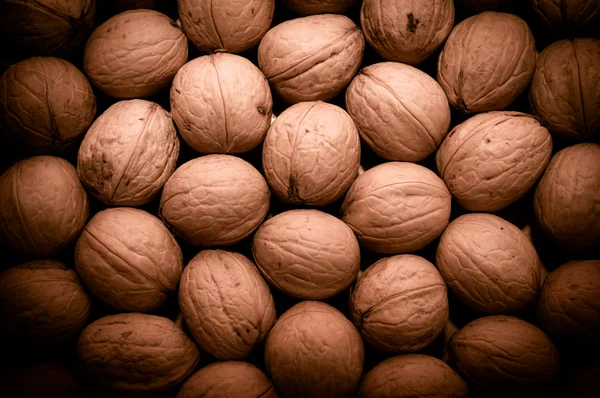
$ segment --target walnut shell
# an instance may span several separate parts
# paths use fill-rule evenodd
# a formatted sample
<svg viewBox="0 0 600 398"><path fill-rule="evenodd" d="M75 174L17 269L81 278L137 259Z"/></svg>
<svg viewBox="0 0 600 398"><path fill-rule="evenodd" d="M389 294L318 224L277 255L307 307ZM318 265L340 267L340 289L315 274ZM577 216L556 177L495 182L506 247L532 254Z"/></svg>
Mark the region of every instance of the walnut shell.
<svg viewBox="0 0 600 398"><path fill-rule="evenodd" d="M559 138L574 141L581 141L596 138L600 133L600 40L588 38L579 39L563 40L555 42L543 50L537 62L531 85L529 97L532 109L543 121L546 126Z"/></svg>
<svg viewBox="0 0 600 398"><path fill-rule="evenodd" d="M450 123L450 108L444 91L434 79L425 73L411 66L394 62L381 62L364 67L350 84L345 95L346 106L358 128L360 135L374 152L385 159L392 160L417 162L423 160L437 149L448 131Z"/></svg>
<svg viewBox="0 0 600 398"><path fill-rule="evenodd" d="M245 359L266 337L276 320L275 306L269 288L252 262L242 254L220 250L204 250L194 257L184 269L179 292L179 302L185 321L193 336L203 350L220 360Z"/></svg>
<svg viewBox="0 0 600 398"><path fill-rule="evenodd" d="M303 15L326 14L326 13L337 14L343 14L350 10L359 0L282 0L283 4L296 13Z"/></svg>
<svg viewBox="0 0 600 398"><path fill-rule="evenodd" d="M303 101L329 100L339 94L350 82L359 69L362 61L365 45L364 38L360 28L348 17L335 14L321 14L287 20L269 30L260 43L258 50L258 64L276 93L285 101L291 104Z"/></svg>
<svg viewBox="0 0 600 398"><path fill-rule="evenodd" d="M266 368L278 390L285 393L285 397L338 398L348 397L355 391L359 383L363 367L364 349L360 335L349 320L335 308L325 303L313 301L304 301L293 306L281 316L268 336L265 347L265 360Z"/></svg>
<svg viewBox="0 0 600 398"><path fill-rule="evenodd" d="M573 36L580 37L588 33L597 34L600 21L600 1L596 0L528 0L534 13L553 33L565 36Z"/></svg>
<svg viewBox="0 0 600 398"><path fill-rule="evenodd" d="M547 129L532 116L518 112L494 111L473 116L454 128L442 143L436 155L437 169L457 203L464 208L471 211L492 212L500 210L520 199L530 190L544 171L551 158L552 146L552 139Z"/></svg>
<svg viewBox="0 0 600 398"><path fill-rule="evenodd" d="M22 160L13 165L0 176L0 236L4 242L16 250L26 255L38 257L47 257L57 254L76 240L84 227L89 214L89 205L87 196L74 167L64 159L52 156L37 156Z"/></svg>
<svg viewBox="0 0 600 398"><path fill-rule="evenodd" d="M176 74L170 93L171 112L182 138L196 151L204 153L240 153L249 151L259 145L263 140L271 122L273 102L269 85L264 75L254 64L244 57L225 53L216 53L196 58L183 66Z"/></svg>
<svg viewBox="0 0 600 398"><path fill-rule="evenodd" d="M195 398L199 397L208 398L220 398L224 397L247 398L277 398L278 396L271 381L267 377L264 373L255 366L247 362L233 361L226 361L213 363L201 369L194 374L182 385L176 398Z"/></svg>
<svg viewBox="0 0 600 398"><path fill-rule="evenodd" d="M347 193L341 208L342 220L350 226L355 233L361 245L368 249L379 253L390 254L413 252L423 248L435 240L442 232L448 223L451 209L451 196L444 182L432 171L423 166L406 162L387 162L374 167L361 174L354 182Z"/></svg>
<svg viewBox="0 0 600 398"><path fill-rule="evenodd" d="M359 398L387 398L410 397L441 397L464 398L468 397L469 389L467 385L458 374L444 362L434 357L420 354L405 354L386 359L378 364L365 375L359 387Z"/></svg>
<svg viewBox="0 0 600 398"><path fill-rule="evenodd" d="M291 296L306 299L322 299L334 296L344 290L355 280L360 267L360 248L352 230L338 218L318 210L298 209L283 212L269 219L262 224L254 235L252 243L252 253L257 266L262 274L269 283Z"/></svg>
<svg viewBox="0 0 600 398"><path fill-rule="evenodd" d="M177 0L179 16L185 34L198 49L203 52L210 52L216 50L224 50L230 53L237 53L248 50L257 45L270 28L274 14L275 0L249 0L241 2L234 0L207 1L203 0Z"/></svg>
<svg viewBox="0 0 600 398"><path fill-rule="evenodd" d="M147 394L165 390L175 386L182 382L194 371L199 359L199 351L192 341L171 320L159 316L136 313L105 316L89 324L82 332L76 346L77 357L83 377L92 384L102 388L128 394Z"/></svg>
<svg viewBox="0 0 600 398"><path fill-rule="evenodd" d="M450 0L428 0L424 1L402 0L364 0L361 7L360 22L366 39L370 46L382 57L387 60L400 62L411 65L419 65L429 57L446 39L450 33L454 24L454 2Z"/></svg>
<svg viewBox="0 0 600 398"><path fill-rule="evenodd" d="M179 68L187 62L188 53L187 38L177 24L164 14L154 10L138 9L123 12L112 17L96 28L86 43L83 60L84 70L92 84L108 96L121 99L142 98L154 95L169 86Z"/></svg>
<svg viewBox="0 0 600 398"><path fill-rule="evenodd" d="M77 271L91 293L106 304L122 311L137 311L150 312L162 306L177 291L183 268L183 261L181 249L169 231L159 219L141 209L125 208L110 208L96 213L84 229L75 247L74 259Z"/></svg>
<svg viewBox="0 0 600 398"><path fill-rule="evenodd" d="M170 114L157 103L136 99L117 102L110 106L101 116L96 119L86 134L79 148L77 167L80 179L92 195L107 205L118 206L138 206L146 204L155 198L174 170L179 155L180 143Z"/></svg>
<svg viewBox="0 0 600 398"><path fill-rule="evenodd" d="M341 198L357 176L360 159L360 138L352 118L340 107L320 101L308 101L293 105L281 113L268 131L263 146L262 161L266 179L273 193L281 200L286 203L314 206L323 206L334 202Z"/></svg>
<svg viewBox="0 0 600 398"><path fill-rule="evenodd" d="M23 350L40 353L53 353L61 350L73 341L85 325L91 310L90 300L74 270L68 269L63 263L49 260L41 260L24 263L0 273L0 322L7 327L0 328L0 334L5 342Z"/></svg>
<svg viewBox="0 0 600 398"><path fill-rule="evenodd" d="M27 150L37 153L55 153L77 142L93 122L96 112L96 100L86 76L72 64L62 59L51 57L34 57L13 64L4 73L0 79L0 118L8 136Z"/></svg>
<svg viewBox="0 0 600 398"><path fill-rule="evenodd" d="M38 56L46 56L69 57L81 49L94 26L94 20L96 13L96 0L5 0L0 3L0 30L4 39L9 41L14 46L27 54Z"/></svg>
<svg viewBox="0 0 600 398"><path fill-rule="evenodd" d="M181 238L196 246L225 246L237 243L249 235L261 224L267 213L270 202L270 192L264 178L256 168L246 161L231 155L212 154L193 159L180 166L171 176L164 187L160 201L160 214L164 222L171 226Z"/></svg>
<svg viewBox="0 0 600 398"><path fill-rule="evenodd" d="M548 276L543 286L538 307L538 317L543 328L558 344L583 350L594 350L594 347L600 347L600 260L581 260L569 262L559 267Z"/></svg>
<svg viewBox="0 0 600 398"><path fill-rule="evenodd" d="M560 366L559 353L550 339L543 331L531 324L515 317L502 315L496 315L476 319L468 324L451 337L449 344L449 363L454 369L469 385L474 392L481 392L483 396L498 397L514 396L521 397L545 397L558 375Z"/></svg>
<svg viewBox="0 0 600 398"><path fill-rule="evenodd" d="M445 281L461 302L478 311L485 313L516 313L533 306L538 298L541 288L541 263L533 245L518 227L495 215L479 213L469 213L461 216L452 221L441 236L436 253L436 264Z"/></svg>
<svg viewBox="0 0 600 398"><path fill-rule="evenodd" d="M447 288L442 277L433 264L419 256L406 254L383 258L371 265L359 278L352 292L350 300L350 318L360 331L366 343L381 351L394 352L415 352L427 347L441 334L448 319L448 305Z"/></svg>
<svg viewBox="0 0 600 398"><path fill-rule="evenodd" d="M451 105L463 113L469 114L503 109L507 107L522 93L526 90L533 76L537 54L534 38L526 22L514 14L486 11L465 19L454 27L445 44L438 60L437 80L445 91Z"/></svg>
<svg viewBox="0 0 600 398"><path fill-rule="evenodd" d="M587 143L570 146L561 150L553 156L535 191L534 202L534 210L537 221L544 233L552 240L562 247L574 250L583 250L595 248L600 244L600 166L600 145Z"/></svg>

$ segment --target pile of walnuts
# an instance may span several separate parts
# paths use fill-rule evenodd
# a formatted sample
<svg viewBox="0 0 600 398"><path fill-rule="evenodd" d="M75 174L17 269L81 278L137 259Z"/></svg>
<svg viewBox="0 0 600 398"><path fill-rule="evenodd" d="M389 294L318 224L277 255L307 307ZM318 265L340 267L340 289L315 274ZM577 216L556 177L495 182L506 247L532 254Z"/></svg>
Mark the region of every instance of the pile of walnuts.
<svg viewBox="0 0 600 398"><path fill-rule="evenodd" d="M6 0L0 3L1 64L0 89L0 334L4 356L0 393L4 397L102 398L142 396L162 398L228 397L369 398L416 397L597 397L600 391L600 24L600 1L354 0Z"/></svg>

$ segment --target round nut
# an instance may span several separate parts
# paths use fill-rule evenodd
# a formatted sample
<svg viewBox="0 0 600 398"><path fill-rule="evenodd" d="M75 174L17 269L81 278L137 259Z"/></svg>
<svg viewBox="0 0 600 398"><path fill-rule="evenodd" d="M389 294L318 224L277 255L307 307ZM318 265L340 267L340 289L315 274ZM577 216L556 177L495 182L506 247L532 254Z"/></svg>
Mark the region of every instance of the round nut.
<svg viewBox="0 0 600 398"><path fill-rule="evenodd" d="M582 260L569 262L559 267L548 276L543 286L538 307L538 318L543 328L558 344L568 347L584 350L594 350L594 347L600 347L600 260Z"/></svg>
<svg viewBox="0 0 600 398"><path fill-rule="evenodd" d="M199 351L192 341L171 320L159 316L136 313L128 313L105 316L89 324L82 332L76 346L77 357L83 377L93 385L109 390L130 395L150 394L169 389L184 381L194 371L199 359Z"/></svg>
<svg viewBox="0 0 600 398"><path fill-rule="evenodd" d="M355 233L361 245L370 250L380 253L393 254L413 252L422 249L435 240L442 232L448 223L451 207L451 196L444 182L432 171L417 164L405 162L387 162L374 167L361 174L350 187L341 208L342 220L350 226Z"/></svg>
<svg viewBox="0 0 600 398"><path fill-rule="evenodd" d="M339 94L350 82L359 69L362 61L365 45L364 38L360 28L349 18L343 15L331 14L321 14L287 20L269 30L260 43L258 50L258 64L276 93L285 101L291 104L303 101L329 100Z"/></svg>
<svg viewBox="0 0 600 398"><path fill-rule="evenodd" d="M334 296L344 290L355 280L360 267L360 248L352 230L338 218L317 210L297 209L281 213L265 221L255 233L252 243L252 252L258 268L267 281L288 295L305 299L322 299Z"/></svg>
<svg viewBox="0 0 600 398"><path fill-rule="evenodd" d="M534 305L539 296L541 285L541 263L534 247L524 233L516 226L495 215L487 214L469 213L461 216L451 222L441 236L436 253L436 264L445 281L461 302L478 311L485 313L516 313Z"/></svg>
<svg viewBox="0 0 600 398"><path fill-rule="evenodd" d="M600 40L589 38L563 40L555 42L543 50L537 62L531 85L529 97L532 109L543 121L546 126L559 138L574 141L581 141L596 138L600 133Z"/></svg>
<svg viewBox="0 0 600 398"><path fill-rule="evenodd" d="M77 239L85 225L89 214L89 205L87 196L74 167L64 159L52 156L37 156L22 160L13 165L0 176L0 236L9 246L26 255L38 257L47 257L55 255L67 247Z"/></svg>
<svg viewBox="0 0 600 398"><path fill-rule="evenodd" d="M442 277L433 264L419 256L406 254L384 258L374 263L361 275L352 292L350 300L350 318L362 334L365 341L378 350L390 352L415 352L427 347L441 334L448 319L448 305L447 288Z"/></svg>
<svg viewBox="0 0 600 398"><path fill-rule="evenodd" d="M359 383L363 367L364 349L360 335L349 320L340 312L328 304L312 301L303 301L286 311L279 319L267 338L265 349L265 360L266 368L278 390L285 392L286 397L295 398L311 397L316 398L341 398L350 396L356 389Z"/></svg>
<svg viewBox="0 0 600 398"><path fill-rule="evenodd" d="M570 146L561 150L553 156L535 191L534 202L534 210L537 221L544 233L560 246L574 250L585 250L597 247L600 242L600 166L600 145L587 143Z"/></svg>
<svg viewBox="0 0 600 398"><path fill-rule="evenodd" d="M299 205L322 206L333 203L342 197L356 177L360 163L360 139L355 125L351 117L340 107L320 101L299 103L291 106L281 113L268 131L263 146L262 161L266 179L272 191L283 202Z"/></svg>
<svg viewBox="0 0 600 398"><path fill-rule="evenodd" d="M467 385L458 374L444 362L434 357L418 354L405 354L386 359L377 365L364 376L359 388L359 398L392 398L416 396L421 397L447 397L464 398L468 397L469 389Z"/></svg>
<svg viewBox="0 0 600 398"><path fill-rule="evenodd" d="M78 142L93 122L96 112L96 100L86 76L72 64L62 59L50 57L34 57L13 64L4 73L0 79L0 118L8 136L27 150L37 153L55 153Z"/></svg>
<svg viewBox="0 0 600 398"><path fill-rule="evenodd" d="M92 125L86 134L79 148L77 167L80 179L92 195L107 205L118 206L138 206L146 204L154 199L175 169L180 149L180 144L170 114L157 103L137 99L117 102L110 106Z"/></svg>
<svg viewBox="0 0 600 398"><path fill-rule="evenodd" d="M247 362L233 361L227 361L213 363L199 370L184 383L175 398L194 398L198 397L209 398L233 397L240 398L277 398L277 394L272 383L263 372L253 365Z"/></svg>
<svg viewBox="0 0 600 398"><path fill-rule="evenodd" d="M219 360L245 359L266 337L276 320L275 306L269 288L252 262L242 254L220 250L204 250L194 257L184 269L179 291L179 302L185 321L193 336L201 348Z"/></svg>
<svg viewBox="0 0 600 398"><path fill-rule="evenodd" d="M543 173L551 158L552 140L549 131L532 116L518 112L493 111L473 116L454 128L442 143L436 155L437 169L457 203L464 208L471 211L492 212L498 211L515 202L528 192Z"/></svg>
<svg viewBox="0 0 600 398"><path fill-rule="evenodd" d="M425 1L399 0L363 0L360 16L361 25L366 39L370 46L382 57L387 60L400 62L411 65L418 65L427 59L446 39L450 33L454 24L454 2L450 0L429 0Z"/></svg>
<svg viewBox="0 0 600 398"><path fill-rule="evenodd" d="M86 43L83 60L84 70L93 85L109 96L122 99L143 98L154 95L169 86L178 69L186 63L188 55L187 38L179 27L166 15L154 10L138 9L123 12L112 17L96 28Z"/></svg>
<svg viewBox="0 0 600 398"><path fill-rule="evenodd" d="M542 330L527 322L512 316L496 315L475 319L452 336L448 344L450 366L469 384L473 393L478 393L491 397L506 397L507 395L521 397L546 397L558 375L560 367L559 353L550 339Z"/></svg>
<svg viewBox="0 0 600 398"><path fill-rule="evenodd" d="M12 44L13 48L21 50L30 55L45 56L69 57L81 49L94 26L94 21L96 14L96 0L54 0L50 1L6 0L0 3L0 30L3 38Z"/></svg>
<svg viewBox="0 0 600 398"><path fill-rule="evenodd" d="M171 111L175 122L182 137L194 150L204 153L240 153L249 151L259 145L263 140L270 125L273 105L270 88L264 75L254 64L244 57L225 53L215 53L196 58L183 66L177 73L174 79L170 94Z"/></svg>
<svg viewBox="0 0 600 398"><path fill-rule="evenodd" d="M74 259L77 271L88 289L96 297L111 307L124 311L139 311L150 312L160 307L177 291L183 268L182 252L177 242L161 221L143 210L131 208L111 208L96 213L84 229L75 247Z"/></svg>
<svg viewBox="0 0 600 398"><path fill-rule="evenodd" d="M537 54L534 37L526 22L514 14L486 11L463 20L455 26L449 36L438 59L437 79L446 94L451 105L463 113L469 114L503 109L507 107L522 93L527 89L534 72Z"/></svg>
<svg viewBox="0 0 600 398"><path fill-rule="evenodd" d="M238 53L255 47L271 27L275 5L275 0L248 0L241 2L234 0L207 1L203 0L177 0L179 16L185 34L198 49L203 52L211 52L217 50L224 50L230 53Z"/></svg>
<svg viewBox="0 0 600 398"><path fill-rule="evenodd" d="M49 260L41 260L24 263L0 273L0 321L7 326L0 329L0 334L5 341L21 350L29 352L54 353L63 349L74 340L85 325L90 312L90 300L74 270L68 269L63 263Z"/></svg>
<svg viewBox="0 0 600 398"><path fill-rule="evenodd" d="M411 66L394 62L383 62L367 66L353 79L346 92L345 98L348 111L356 124L360 135L375 153L388 160L418 162L423 160L437 149L447 133L450 123L450 109L445 93L436 81L425 73Z"/></svg>
<svg viewBox="0 0 600 398"><path fill-rule="evenodd" d="M267 213L270 202L270 192L267 184L260 172L249 163L237 157L229 155L213 154L193 159L180 166L171 176L164 187L160 201L160 213L163 221L173 228L178 235L189 243L199 246L225 246L237 243L249 235L261 224Z"/></svg>

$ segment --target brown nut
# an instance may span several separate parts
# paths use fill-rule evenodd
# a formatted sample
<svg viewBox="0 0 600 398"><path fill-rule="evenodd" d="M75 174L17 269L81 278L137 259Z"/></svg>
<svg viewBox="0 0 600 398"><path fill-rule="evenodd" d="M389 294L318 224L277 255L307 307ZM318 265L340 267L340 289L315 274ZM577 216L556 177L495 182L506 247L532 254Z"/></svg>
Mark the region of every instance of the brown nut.
<svg viewBox="0 0 600 398"><path fill-rule="evenodd" d="M258 48L258 63L272 87L283 100L291 104L303 101L329 100L341 92L349 83L358 70L362 61L365 45L364 37L359 27L348 17L335 14L322 14L292 19L281 23L269 30L262 40Z"/></svg>
<svg viewBox="0 0 600 398"><path fill-rule="evenodd" d="M492 212L500 210L515 202L527 193L542 174L550 160L552 149L552 139L547 129L532 116L518 112L494 111L473 116L454 128L442 143L436 155L437 169L457 203L464 208L471 211Z"/></svg>
<svg viewBox="0 0 600 398"><path fill-rule="evenodd" d="M438 60L437 80L445 91L451 105L463 113L476 113L503 109L509 106L520 94L526 90L533 76L537 54L534 38L526 22L514 14L486 11L463 20L454 27L445 44Z"/></svg>
<svg viewBox="0 0 600 398"><path fill-rule="evenodd" d="M246 257L238 253L219 250L204 250L194 257L184 269L179 291L179 302L185 321L193 336L201 348L219 360L245 359L266 337L276 320L275 306L269 288L252 262Z"/></svg>
<svg viewBox="0 0 600 398"><path fill-rule="evenodd" d="M419 256L407 254L384 258L371 265L359 278L352 292L350 300L350 318L362 334L364 339L368 344L381 351L394 352L415 352L427 347L441 334L448 319L448 305L447 288L442 277L433 264Z"/></svg>

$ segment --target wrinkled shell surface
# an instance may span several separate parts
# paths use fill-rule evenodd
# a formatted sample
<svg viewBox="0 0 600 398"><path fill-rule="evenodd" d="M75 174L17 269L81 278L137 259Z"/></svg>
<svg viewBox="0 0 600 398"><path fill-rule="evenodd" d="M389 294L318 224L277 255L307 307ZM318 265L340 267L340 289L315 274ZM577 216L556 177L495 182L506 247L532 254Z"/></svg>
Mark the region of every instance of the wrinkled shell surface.
<svg viewBox="0 0 600 398"><path fill-rule="evenodd" d="M544 49L539 57L531 85L530 94L530 101L533 110L544 122L549 129L559 137L564 139L581 141L593 138L600 133L600 40L588 38L584 39L562 40L554 43Z"/></svg>
<svg viewBox="0 0 600 398"><path fill-rule="evenodd" d="M559 354L549 337L537 327L516 317L498 315L480 318L468 324L454 335L449 341L450 365L469 385L474 390L480 390L488 396L504 396L508 393L512 396L525 397L543 395L544 389L552 384L558 375L560 365Z"/></svg>
<svg viewBox="0 0 600 398"><path fill-rule="evenodd" d="M231 361L213 363L201 369L189 378L182 386L176 398L196 398L198 397L209 398L234 397L239 398L276 398L277 394L272 383L263 372L253 365L247 362Z"/></svg>
<svg viewBox="0 0 600 398"><path fill-rule="evenodd" d="M557 343L585 349L592 349L600 345L600 260L589 260L587 261L572 261L560 267L549 275L543 286L538 309L538 317L543 328Z"/></svg>
<svg viewBox="0 0 600 398"><path fill-rule="evenodd" d="M353 290L350 301L350 318L362 334L365 341L378 350L390 352L415 352L431 344L442 331L448 319L448 307L447 288L442 277L433 264L421 257L407 254L384 258L371 265L360 277Z"/></svg>
<svg viewBox="0 0 600 398"><path fill-rule="evenodd" d="M529 0L534 13L553 30L563 34L593 32L597 32L598 25L597 24L600 20L600 0Z"/></svg>
<svg viewBox="0 0 600 398"><path fill-rule="evenodd" d="M93 28L96 8L96 0L4 0L0 5L0 29L3 38L9 40L17 48L23 49L28 53L43 56L52 55L62 57L67 57L82 47Z"/></svg>
<svg viewBox="0 0 600 398"><path fill-rule="evenodd" d="M534 210L537 221L544 233L560 246L576 250L596 247L600 242L600 166L600 145L588 143L570 146L560 151L553 156L535 192L534 203Z"/></svg>
<svg viewBox="0 0 600 398"><path fill-rule="evenodd" d="M291 106L281 113L268 131L263 147L262 161L266 179L271 189L282 201L287 203L320 206L332 203L341 198L357 176L360 160L360 141L358 132L352 118L340 107L320 101L299 103Z"/></svg>
<svg viewBox="0 0 600 398"><path fill-rule="evenodd" d="M62 59L51 57L33 57L11 65L0 78L0 118L6 131L11 138L35 152L51 153L67 146L81 137L93 122L96 112L96 100L86 76L72 64Z"/></svg>
<svg viewBox="0 0 600 398"><path fill-rule="evenodd" d="M86 224L89 213L89 205L86 193L78 178L75 168L64 159L51 156L37 156L22 160L12 166L0 176L0 237L13 248L25 254L38 257L48 257L58 253L76 240Z"/></svg>
<svg viewBox="0 0 600 398"><path fill-rule="evenodd" d="M164 390L180 383L194 370L199 359L199 351L192 341L171 320L159 316L136 313L105 316L89 324L82 332L77 343L77 356L83 376L92 383L105 388L126 393L148 393Z"/></svg>
<svg viewBox="0 0 600 398"><path fill-rule="evenodd" d="M170 114L157 103L137 99L117 102L111 106L99 117L94 122L86 134L79 148L77 168L81 180L90 193L107 205L128 206L138 206L148 203L158 195L160 190L174 171L179 154L180 144Z"/></svg>
<svg viewBox="0 0 600 398"><path fill-rule="evenodd" d="M257 67L244 57L225 53L216 53L197 58L184 65L177 73L174 79L170 94L171 110L174 120L183 139L196 151L204 153L237 153L246 152L258 146L263 140L271 122L273 102L269 85L265 77Z"/></svg>
<svg viewBox="0 0 600 398"><path fill-rule="evenodd" d="M411 65L418 65L430 56L443 42L451 32L454 22L454 2L450 0L428 0L424 1L402 0L364 0L361 7L360 22L366 39L370 46L381 56L385 59Z"/></svg>
<svg viewBox="0 0 600 398"><path fill-rule="evenodd" d="M423 248L437 238L448 224L451 206L451 196L443 181L432 171L417 164L401 162L389 162L371 168L358 177L348 191L341 209L342 220L352 228L362 246L379 253L392 254L412 252Z"/></svg>
<svg viewBox="0 0 600 398"><path fill-rule="evenodd" d="M23 366L11 367L1 373L0 380L0 392L2 396L14 398L79 398L81 397L79 384L72 371L63 364L59 362L46 362L44 363L30 363Z"/></svg>
<svg viewBox="0 0 600 398"><path fill-rule="evenodd" d="M471 213L460 216L450 223L442 235L436 253L436 264L449 287L463 303L476 310L485 313L515 313L534 305L539 295L541 287L541 263L534 247L527 237L518 227L495 215L479 213Z"/></svg>
<svg viewBox="0 0 600 398"><path fill-rule="evenodd" d="M181 238L194 245L203 246L232 245L246 237L258 227L266 216L269 207L270 193L267 183L259 171L246 161L230 155L207 155L186 162L174 172L165 185L160 202L160 213L163 220L171 226Z"/></svg>
<svg viewBox="0 0 600 398"><path fill-rule="evenodd" d="M487 11L468 18L456 25L447 40L438 60L437 80L445 91L451 105L465 114L505 109L528 87L533 75L537 54L534 38L526 22L516 15L491 11Z"/></svg>
<svg viewBox="0 0 600 398"><path fill-rule="evenodd" d="M501 112L495 111L473 116L454 128L444 141L436 154L437 169L458 204L467 210L492 212L500 210L515 202L527 193L542 174L550 160L552 149L552 139L549 132L532 116L518 112Z"/></svg>
<svg viewBox="0 0 600 398"><path fill-rule="evenodd" d="M279 24L267 32L258 48L258 64L273 88L284 101L292 104L303 101L329 100L341 92L349 83L361 65L365 46L364 38L360 28L349 17L333 14L322 14L292 19Z"/></svg>
<svg viewBox="0 0 600 398"><path fill-rule="evenodd" d="M85 325L90 312L90 300L78 278L74 270L69 269L62 263L49 260L40 260L21 264L0 274L0 322L7 327L0 329L0 334L7 343L34 351L49 352L54 350L56 345L61 346L75 338Z"/></svg>
<svg viewBox="0 0 600 398"><path fill-rule="evenodd" d="M442 397L467 398L469 391L467 384L444 362L434 357L418 354L406 354L387 359L377 365L363 377L359 390L359 398L425 397Z"/></svg>
<svg viewBox="0 0 600 398"><path fill-rule="evenodd" d="M85 227L76 245L74 259L77 271L89 291L106 304L123 311L140 311L149 312L160 307L177 291L183 267L183 261L181 249L169 231L159 219L142 210L131 208L110 208L97 213Z"/></svg>
<svg viewBox="0 0 600 398"><path fill-rule="evenodd" d="M242 254L220 250L204 250L194 257L184 269L179 292L179 303L186 322L194 338L202 349L218 359L223 360L245 359L257 345L263 341L276 321L274 302L268 287L253 263Z"/></svg>
<svg viewBox="0 0 600 398"><path fill-rule="evenodd" d="M167 16L157 11L140 9L127 11L114 16L95 29L86 43L83 62L86 75L95 86L109 96L123 99L148 97L156 94L170 84L178 69L186 63L188 55L187 39L182 30Z"/></svg>
<svg viewBox="0 0 600 398"><path fill-rule="evenodd" d="M359 0L282 0L282 3L293 11L299 14L304 15L323 14L327 13L336 14L344 14L356 4Z"/></svg>
<svg viewBox="0 0 600 398"><path fill-rule="evenodd" d="M437 149L448 131L450 123L450 109L445 93L436 81L425 73L408 65L394 62L384 62L366 66L351 82L345 96L346 106L358 128L361 136L373 151L385 159L392 160L417 162L424 159Z"/></svg>
<svg viewBox="0 0 600 398"><path fill-rule="evenodd" d="M360 335L349 320L340 312L328 304L312 301L305 301L297 304L281 315L268 337L265 348L265 360L266 368L278 390L285 393L286 397L340 398L350 396L358 386L363 368L364 350Z"/></svg>
<svg viewBox="0 0 600 398"><path fill-rule="evenodd" d="M178 10L183 29L190 41L202 52L210 52L216 50L225 50L230 53L238 53L252 48L257 45L270 28L274 13L275 0L248 0L244 1L232 0L207 1L203 0L178 0Z"/></svg>
<svg viewBox="0 0 600 398"><path fill-rule="evenodd" d="M360 268L360 251L358 243L351 229L336 217L317 210L297 209L283 212L269 219L260 226L253 238L252 247L253 256L260 271L268 282L289 295L305 299L322 299L336 295L346 288L355 280Z"/></svg>

